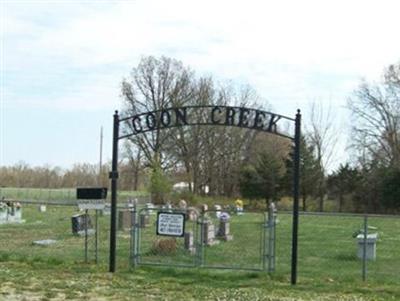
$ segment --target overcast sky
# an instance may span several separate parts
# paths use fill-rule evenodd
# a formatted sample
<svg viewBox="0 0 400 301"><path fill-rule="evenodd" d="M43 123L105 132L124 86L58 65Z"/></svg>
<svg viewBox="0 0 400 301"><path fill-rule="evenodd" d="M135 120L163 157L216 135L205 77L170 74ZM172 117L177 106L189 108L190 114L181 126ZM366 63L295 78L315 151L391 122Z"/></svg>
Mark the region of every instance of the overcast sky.
<svg viewBox="0 0 400 301"><path fill-rule="evenodd" d="M21 161L34 165L46 164L69 167L78 162L99 162L99 127L104 126L104 161L111 158L112 113L121 106L119 85L143 55L167 56L175 58L194 69L198 75L210 75L221 81L231 80L238 85L249 84L255 88L260 96L271 104L274 112L291 116L300 108L307 123L310 101L322 102L326 108L331 105L342 133L334 165L347 158L345 148L349 123L345 107L346 101L363 78L373 81L379 80L384 67L400 61L399 17L400 1L320 1L232 1L171 1L99 1L33 1L1 1L1 100L0 165L11 165Z"/></svg>

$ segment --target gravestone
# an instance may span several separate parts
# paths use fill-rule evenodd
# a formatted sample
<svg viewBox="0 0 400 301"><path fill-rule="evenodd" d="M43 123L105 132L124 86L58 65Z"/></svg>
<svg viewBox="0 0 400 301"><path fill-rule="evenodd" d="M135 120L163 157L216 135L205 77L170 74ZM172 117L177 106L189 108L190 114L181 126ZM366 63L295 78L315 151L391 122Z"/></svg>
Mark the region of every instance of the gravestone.
<svg viewBox="0 0 400 301"><path fill-rule="evenodd" d="M166 204L161 206L161 210L162 208L164 212L172 212L172 206L169 202L167 203Z"/></svg>
<svg viewBox="0 0 400 301"><path fill-rule="evenodd" d="M228 241L233 240L233 235L230 234L230 222L225 220L220 220L218 232L217 234L218 238L223 239L221 240Z"/></svg>
<svg viewBox="0 0 400 301"><path fill-rule="evenodd" d="M13 215L14 222L18 222L16 223L22 222L22 208L20 207L15 207L14 210L14 217Z"/></svg>
<svg viewBox="0 0 400 301"><path fill-rule="evenodd" d="M22 208L20 204L21 203L11 203L11 206L8 206L8 211L7 222L10 223L22 223L26 221L22 220Z"/></svg>
<svg viewBox="0 0 400 301"><path fill-rule="evenodd" d="M150 222L150 216L147 214L141 214L140 217L140 227L143 228L147 228L145 227L149 226Z"/></svg>
<svg viewBox="0 0 400 301"><path fill-rule="evenodd" d="M81 213L80 214L76 214L71 217L72 225L72 232L74 235L78 235L82 236L86 234L86 229L89 235L94 234L94 230L92 224L89 214Z"/></svg>
<svg viewBox="0 0 400 301"><path fill-rule="evenodd" d="M222 207L219 205L214 205L215 214L216 218L218 218L219 220L221 213Z"/></svg>
<svg viewBox="0 0 400 301"><path fill-rule="evenodd" d="M191 255L195 254L196 250L194 243L194 237L193 232L189 231L184 233L184 245L185 249L189 251Z"/></svg>
<svg viewBox="0 0 400 301"><path fill-rule="evenodd" d="M8 212L8 207L6 203L2 202L0 202L0 224L3 224L7 222Z"/></svg>
<svg viewBox="0 0 400 301"><path fill-rule="evenodd" d="M130 198L127 200L126 207L126 208L131 209L132 209L138 205L138 201L135 197L134 199Z"/></svg>
<svg viewBox="0 0 400 301"><path fill-rule="evenodd" d="M118 230L125 231L131 229L132 221L132 211L130 210L119 210L118 213Z"/></svg>
<svg viewBox="0 0 400 301"><path fill-rule="evenodd" d="M360 259L364 259L364 246L366 251L365 255L365 259L368 260L376 260L376 244L378 237L378 233L373 233L367 234L366 240L363 233L356 236L358 245L357 257Z"/></svg>
<svg viewBox="0 0 400 301"><path fill-rule="evenodd" d="M111 206L107 204L106 204L104 208L103 208L101 212L102 212L102 215L111 215Z"/></svg>
<svg viewBox="0 0 400 301"><path fill-rule="evenodd" d="M179 204L179 209L184 210L188 209L187 208L187 202L184 200L182 199L180 200L178 206Z"/></svg>
<svg viewBox="0 0 400 301"><path fill-rule="evenodd" d="M204 238L203 243L207 245L208 246L212 246L217 244L220 242L217 240L215 240L215 228L214 224L210 221L206 221L202 224L203 228Z"/></svg>
<svg viewBox="0 0 400 301"><path fill-rule="evenodd" d="M188 207L186 213L187 211L187 217L189 221L197 221L197 220L199 216L199 212L197 208L193 207Z"/></svg>
<svg viewBox="0 0 400 301"><path fill-rule="evenodd" d="M46 209L46 205L39 205L38 209L40 213L41 212L46 212L47 208Z"/></svg>
<svg viewBox="0 0 400 301"><path fill-rule="evenodd" d="M146 203L145 206L147 214L154 214L153 209L155 209L155 208L154 204L150 203Z"/></svg>

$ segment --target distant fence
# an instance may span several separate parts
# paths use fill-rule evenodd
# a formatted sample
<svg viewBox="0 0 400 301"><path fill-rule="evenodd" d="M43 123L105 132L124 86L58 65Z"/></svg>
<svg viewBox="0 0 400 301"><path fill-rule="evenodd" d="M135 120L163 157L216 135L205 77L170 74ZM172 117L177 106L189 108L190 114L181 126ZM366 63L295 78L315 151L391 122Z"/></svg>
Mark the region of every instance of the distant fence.
<svg viewBox="0 0 400 301"><path fill-rule="evenodd" d="M55 189L35 188L26 188L2 187L0 190L0 199L10 199L17 200L22 203L40 203L58 205L56 204L67 205L75 205L77 200L76 197L76 188ZM150 202L150 196L142 192L130 191L120 191L118 197L121 202L125 202L129 199L137 199L138 203L143 204ZM107 200L110 200L110 194L107 195Z"/></svg>

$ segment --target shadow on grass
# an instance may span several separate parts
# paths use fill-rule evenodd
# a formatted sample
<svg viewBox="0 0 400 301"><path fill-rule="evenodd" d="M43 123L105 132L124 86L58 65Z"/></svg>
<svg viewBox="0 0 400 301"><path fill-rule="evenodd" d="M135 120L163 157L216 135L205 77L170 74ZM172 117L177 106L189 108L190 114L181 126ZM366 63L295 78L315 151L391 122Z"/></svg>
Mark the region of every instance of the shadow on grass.
<svg viewBox="0 0 400 301"><path fill-rule="evenodd" d="M181 284L187 285L192 284L201 285L205 285L213 287L221 287L221 283L225 287L231 287L246 286L256 279L258 281L271 281L271 277L267 273L259 272L231 271L233 270L209 270L197 268L183 268L161 267L141 267L136 269L132 269L128 271L121 272L120 276L125 277L145 276L148 278L154 279L155 282L173 280Z"/></svg>

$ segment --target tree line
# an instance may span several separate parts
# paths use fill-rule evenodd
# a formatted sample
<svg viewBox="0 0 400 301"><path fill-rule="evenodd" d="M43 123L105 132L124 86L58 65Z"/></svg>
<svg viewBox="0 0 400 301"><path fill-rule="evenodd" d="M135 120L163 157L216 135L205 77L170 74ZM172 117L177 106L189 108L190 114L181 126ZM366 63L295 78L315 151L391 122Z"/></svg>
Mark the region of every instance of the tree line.
<svg viewBox="0 0 400 301"><path fill-rule="evenodd" d="M284 138L243 128L193 125L154 130L130 137L124 141L121 152L119 187L128 190L149 189L155 202L164 202L173 182L186 182L193 194L208 194L214 196L243 197L277 202L283 197L291 195L292 187L293 148L291 142ZM328 200L335 200L338 211L375 212L398 212L400 205L400 119L400 63L385 68L381 82L375 83L361 82L349 98L347 107L352 117L351 142L347 150L351 155L349 162L342 162L336 170L330 170L329 165L336 151L339 135L329 107L313 103L301 138L300 189L302 209L324 211ZM270 111L271 107L268 102L260 97L252 87L219 83L210 76L199 76L190 68L173 58L148 56L141 59L139 63L121 83L121 94L123 102L121 118L151 111L161 112L171 107L194 106L229 106L248 107ZM30 167L25 164L18 164L11 167L1 167L0 182L2 186L33 187L71 187L89 185L108 185L109 164L105 164L100 170L99 166L87 164L77 164L67 171L56 167ZM122 123L122 134L137 131L137 123Z"/></svg>
<svg viewBox="0 0 400 301"><path fill-rule="evenodd" d="M108 187L108 173L110 169L110 163L102 164L101 171L98 164L81 163L67 169L56 166L32 166L22 161L12 166L8 166L0 167L0 187L35 188L68 188L101 186ZM120 174L122 175L119 187L124 190L134 190L143 189L147 184L143 182L146 177L141 171L139 176L133 173L130 165L122 162L120 165ZM143 181L138 182L139 177L143 179ZM137 183L138 187L134 187L135 183Z"/></svg>

